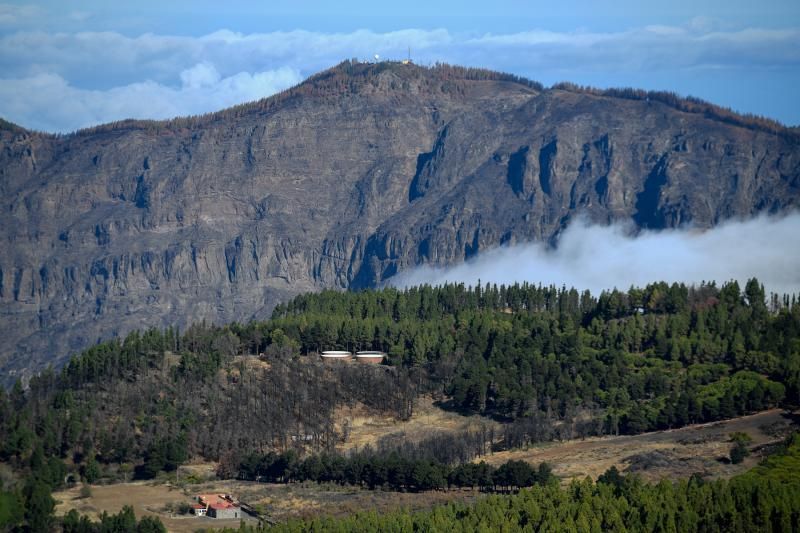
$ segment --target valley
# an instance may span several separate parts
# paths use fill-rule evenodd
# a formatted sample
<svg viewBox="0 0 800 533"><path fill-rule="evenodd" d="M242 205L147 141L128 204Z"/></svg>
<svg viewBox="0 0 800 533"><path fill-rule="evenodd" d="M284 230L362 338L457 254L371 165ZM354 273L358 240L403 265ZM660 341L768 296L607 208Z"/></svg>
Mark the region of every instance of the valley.
<svg viewBox="0 0 800 533"><path fill-rule="evenodd" d="M799 416L777 409L729 420L631 436L609 436L539 444L524 450L512 450L493 453L480 459L496 465L511 459L536 463L547 461L563 485L589 477L595 480L613 465L623 472L634 473L649 482L687 478L696 473L708 480L733 477L751 469L765 457L769 447L783 442L792 432L800 430ZM284 484L218 480L195 483L184 481L177 484L173 475L170 480L94 485L88 498L80 498L80 487L56 492L52 496L57 500L56 515L62 515L72 509L96 518L103 512L116 513L126 504L133 506L137 516L156 515L171 532L192 532L199 528L239 527L238 521L231 521L189 517L164 510L169 504L175 510L180 503L191 504L195 494L228 493L260 509L272 520L279 521L327 516L344 517L368 508L383 513L403 509L415 511L454 501L470 503L487 496L478 490L462 488L421 492L399 492L307 482ZM388 435L422 436L429 431L462 430L477 421L472 417L461 417L437 408L426 398L409 421L403 422L376 419L356 420L353 427L359 429L350 445L373 443ZM720 459L727 459L731 446L729 434L742 431L752 437L753 454L736 466ZM188 480L193 475L213 476L216 464L183 465L181 476ZM631 468L632 462L650 457L650 461Z"/></svg>

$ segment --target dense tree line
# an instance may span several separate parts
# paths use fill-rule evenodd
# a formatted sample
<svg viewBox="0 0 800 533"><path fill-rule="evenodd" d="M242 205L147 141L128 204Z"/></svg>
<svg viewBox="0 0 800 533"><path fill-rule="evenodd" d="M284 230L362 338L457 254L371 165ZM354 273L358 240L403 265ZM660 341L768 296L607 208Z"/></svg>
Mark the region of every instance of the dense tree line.
<svg viewBox="0 0 800 533"><path fill-rule="evenodd" d="M161 521L156 517L146 516L137 521L133 509L125 505L119 513L110 515L104 511L98 523L72 509L63 518L56 518L53 514L55 504L48 489L43 487L35 488L32 494L27 485L22 494L11 491L0 491L0 530L11 532L47 532L57 529L65 533L166 533L166 529Z"/></svg>
<svg viewBox="0 0 800 533"><path fill-rule="evenodd" d="M63 533L166 533L166 528L157 517L145 516L137 520L132 507L125 505L119 513L112 515L103 512L98 523L93 521L84 515L80 515L73 509L61 519L61 526Z"/></svg>
<svg viewBox="0 0 800 533"><path fill-rule="evenodd" d="M476 463L463 463L456 466L423 459L411 459L398 454L380 455L372 453L359 453L346 457L339 455L310 455L303 459L294 450L283 453L250 454L240 461L236 468L236 478L244 480L283 483L310 481L362 486L372 489L383 487L398 491L413 491L436 490L455 487L478 487L483 490L515 490L537 484L543 485L555 483L556 479L547 463L540 463L536 469L527 462L510 460L496 468L484 462ZM229 477L231 473L229 465L221 464L220 477Z"/></svg>
<svg viewBox="0 0 800 533"><path fill-rule="evenodd" d="M13 530L19 527L26 527L31 531L48 531L53 522L53 513L56 503L51 495L52 491L63 484L67 469L63 461L57 457L46 457L40 443L34 443L34 447L24 466L27 474L18 486L0 486L0 529L7 530Z"/></svg>
<svg viewBox="0 0 800 533"><path fill-rule="evenodd" d="M585 93L601 96L662 103L668 106L681 111L696 114L700 114L719 121L753 130L766 132L778 135L790 141L798 139L798 135L794 128L788 127L778 121L767 117L749 113L739 113L727 107L716 105L693 96L683 97L671 91L649 91L633 88L616 88L600 89L592 87L582 86L568 82L561 82L553 86L554 89Z"/></svg>
<svg viewBox="0 0 800 533"><path fill-rule="evenodd" d="M379 438L374 445L374 453L385 456L396 454L409 459L427 460L447 464L460 464L489 454L497 448L498 439L500 435L494 424L481 423L463 430L429 430L425 435L409 438L404 432L390 433Z"/></svg>
<svg viewBox="0 0 800 533"><path fill-rule="evenodd" d="M607 413L602 432L637 432L723 418L774 406L788 394L790 402L798 402L800 311L796 297L767 299L760 284L752 279L742 292L737 282L696 287L658 283L637 290L603 292L597 300L585 292L527 285L477 287L469 291L458 285L345 294L329 292L302 296L275 310L275 317L260 334L262 349L274 335L308 353L329 347L345 349L381 348L389 352L391 365L425 367L461 409L513 419L535 416L537 412L555 412L555 416L568 417L577 405Z"/></svg>

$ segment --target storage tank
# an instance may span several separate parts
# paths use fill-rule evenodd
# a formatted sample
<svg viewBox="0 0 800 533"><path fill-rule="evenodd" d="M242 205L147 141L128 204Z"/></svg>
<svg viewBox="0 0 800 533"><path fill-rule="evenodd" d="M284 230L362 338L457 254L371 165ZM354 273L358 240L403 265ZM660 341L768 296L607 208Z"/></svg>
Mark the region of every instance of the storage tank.
<svg viewBox="0 0 800 533"><path fill-rule="evenodd" d="M360 351L356 353L356 357L357 361L364 363L369 363L376 364L382 362L386 355L384 352L378 351Z"/></svg>
<svg viewBox="0 0 800 533"><path fill-rule="evenodd" d="M330 361L349 360L352 356L351 352L347 351L323 351L320 355L323 361Z"/></svg>

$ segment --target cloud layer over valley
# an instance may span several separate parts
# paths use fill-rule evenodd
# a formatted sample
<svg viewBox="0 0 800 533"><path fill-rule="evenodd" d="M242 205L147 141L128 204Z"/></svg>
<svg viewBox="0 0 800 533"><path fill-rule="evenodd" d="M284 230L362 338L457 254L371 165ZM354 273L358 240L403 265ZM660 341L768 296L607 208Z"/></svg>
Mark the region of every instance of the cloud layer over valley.
<svg viewBox="0 0 800 533"><path fill-rule="evenodd" d="M594 294L613 288L626 289L632 285L642 286L655 281L681 282L692 284L714 280L718 285L733 278L742 283L755 276L764 284L767 292L782 293L800 293L800 212L780 218L759 217L748 221L728 222L707 231L686 230L644 231L632 236L629 228L619 225L604 226L590 225L583 221L574 222L562 233L554 249L540 243L521 244L484 251L472 260L451 268L441 269L425 266L401 273L390 280L391 284L400 287L425 283L461 282L474 285L477 281L504 284L519 282L572 287L591 290Z"/></svg>

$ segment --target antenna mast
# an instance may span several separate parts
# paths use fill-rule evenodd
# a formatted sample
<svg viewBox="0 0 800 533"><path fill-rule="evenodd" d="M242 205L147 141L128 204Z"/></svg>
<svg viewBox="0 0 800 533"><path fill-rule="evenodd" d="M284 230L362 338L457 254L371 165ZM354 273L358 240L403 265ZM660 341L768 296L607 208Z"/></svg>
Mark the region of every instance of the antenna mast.
<svg viewBox="0 0 800 533"><path fill-rule="evenodd" d="M409 45L408 50L408 55L407 59L400 61L403 63L401 64L407 65L412 63L411 56L411 49Z"/></svg>

